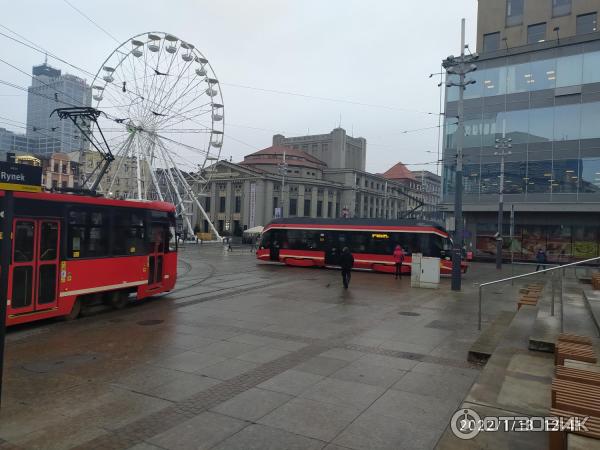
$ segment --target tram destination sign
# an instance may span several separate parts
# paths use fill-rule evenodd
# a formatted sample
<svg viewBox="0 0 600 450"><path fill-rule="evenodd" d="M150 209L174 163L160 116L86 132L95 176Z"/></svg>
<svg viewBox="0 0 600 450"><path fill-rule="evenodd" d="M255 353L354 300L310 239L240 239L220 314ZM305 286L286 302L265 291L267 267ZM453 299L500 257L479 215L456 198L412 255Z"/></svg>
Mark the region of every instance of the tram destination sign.
<svg viewBox="0 0 600 450"><path fill-rule="evenodd" d="M41 192L42 188L41 184L42 178L42 168L30 165L13 163L0 161L0 190L5 190L29 192Z"/></svg>

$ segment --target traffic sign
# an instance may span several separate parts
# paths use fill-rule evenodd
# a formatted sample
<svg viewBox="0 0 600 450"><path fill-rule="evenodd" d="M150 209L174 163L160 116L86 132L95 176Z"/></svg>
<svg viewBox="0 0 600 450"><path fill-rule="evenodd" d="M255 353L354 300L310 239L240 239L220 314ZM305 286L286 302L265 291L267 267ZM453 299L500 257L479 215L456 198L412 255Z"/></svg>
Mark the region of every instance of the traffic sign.
<svg viewBox="0 0 600 450"><path fill-rule="evenodd" d="M30 192L41 192L42 188L41 184L42 180L42 168L37 166L0 161L0 189L4 190Z"/></svg>

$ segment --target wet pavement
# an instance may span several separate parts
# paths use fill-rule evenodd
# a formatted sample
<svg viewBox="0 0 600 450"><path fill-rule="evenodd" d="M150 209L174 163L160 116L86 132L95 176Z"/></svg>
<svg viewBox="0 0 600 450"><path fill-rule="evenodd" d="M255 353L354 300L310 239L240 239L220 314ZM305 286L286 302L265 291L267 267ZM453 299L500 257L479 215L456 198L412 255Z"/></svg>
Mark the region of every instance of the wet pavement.
<svg viewBox="0 0 600 450"><path fill-rule="evenodd" d="M376 449L433 448L480 371L466 361L468 349L477 336L477 291L473 283L499 278L492 265L474 264L464 281L462 293L450 292L450 279L443 279L438 290L411 288L408 276L396 281L391 275L354 271L349 291L342 288L340 272L334 270L294 268L258 262L246 247L227 252L219 245L189 245L180 252L179 282L174 292L118 311L98 312L73 322L49 321L13 328L8 332L2 407L0 411L0 448L80 449ZM490 320L499 309L514 310L514 299L492 290L486 297L484 321Z"/></svg>

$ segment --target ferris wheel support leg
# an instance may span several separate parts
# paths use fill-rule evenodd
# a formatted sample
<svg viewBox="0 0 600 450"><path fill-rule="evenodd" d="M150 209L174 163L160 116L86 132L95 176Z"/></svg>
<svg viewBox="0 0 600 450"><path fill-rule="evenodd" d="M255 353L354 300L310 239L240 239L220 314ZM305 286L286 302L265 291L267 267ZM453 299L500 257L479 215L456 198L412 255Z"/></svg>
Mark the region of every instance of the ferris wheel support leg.
<svg viewBox="0 0 600 450"><path fill-rule="evenodd" d="M215 227L211 220L207 214L197 198L193 193L191 196L199 209L201 213L209 225L212 231L216 236L219 241L222 241L223 239L218 232Z"/></svg>
<svg viewBox="0 0 600 450"><path fill-rule="evenodd" d="M181 182L190 196L194 201L199 208L202 214L207 221L212 231L215 235L218 240L222 241L223 239L206 213L204 209L201 205L191 187L185 178L180 172L179 169L175 171L179 178ZM163 154L167 156L173 165L173 167L176 167L175 163L168 152L164 151ZM178 193L177 194L179 199L181 200ZM160 140L158 145L161 145ZM169 175L172 176L170 172L169 171Z"/></svg>

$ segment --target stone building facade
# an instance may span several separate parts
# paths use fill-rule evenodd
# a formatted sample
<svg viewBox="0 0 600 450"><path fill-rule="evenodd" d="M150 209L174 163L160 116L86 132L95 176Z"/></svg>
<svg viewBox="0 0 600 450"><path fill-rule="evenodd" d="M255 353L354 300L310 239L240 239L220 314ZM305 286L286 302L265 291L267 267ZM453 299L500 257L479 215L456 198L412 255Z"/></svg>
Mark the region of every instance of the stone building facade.
<svg viewBox="0 0 600 450"><path fill-rule="evenodd" d="M407 206L404 186L378 175L352 168L332 168L314 156L302 150L275 145L246 156L241 163L220 161L211 167L210 183L202 189L202 199L205 210L220 233L239 235L246 229L265 225L278 215L285 217L317 217L330 218L343 217L398 218L403 216ZM209 229L208 224L200 212L196 210L194 216L195 224L206 233ZM284 163L287 169L283 172Z"/></svg>

